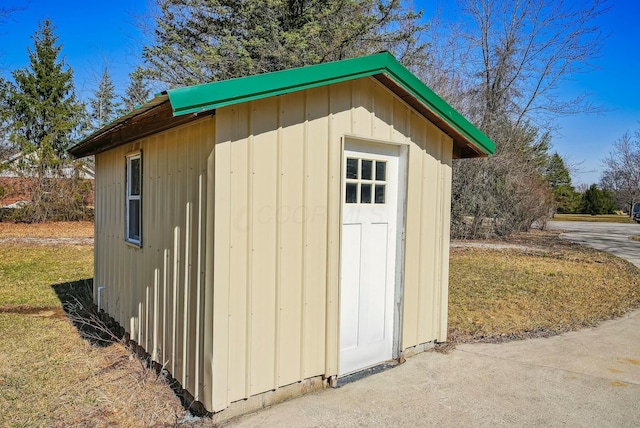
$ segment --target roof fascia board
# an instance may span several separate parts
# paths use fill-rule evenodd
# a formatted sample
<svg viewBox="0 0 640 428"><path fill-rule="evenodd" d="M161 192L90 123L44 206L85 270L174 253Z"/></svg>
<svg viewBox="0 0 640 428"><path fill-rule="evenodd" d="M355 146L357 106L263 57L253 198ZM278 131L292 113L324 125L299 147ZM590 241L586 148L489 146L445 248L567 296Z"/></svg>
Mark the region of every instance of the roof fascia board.
<svg viewBox="0 0 640 428"><path fill-rule="evenodd" d="M479 146L481 150L488 154L493 154L495 151L495 143L440 97L419 79L391 56L386 73L418 100L472 142Z"/></svg>
<svg viewBox="0 0 640 428"><path fill-rule="evenodd" d="M374 73L358 73L345 76L325 79L321 81L308 82L295 85L278 88L263 92L253 92L245 94L237 94L212 102L199 105L182 107L174 110L174 114L177 116L188 114L199 113L209 110L261 99L284 94L323 86L342 82L358 78L371 76Z"/></svg>
<svg viewBox="0 0 640 428"><path fill-rule="evenodd" d="M383 72L386 67L386 59L392 56L386 52L370 56L314 65L268 73L203 84L189 87L179 88L167 91L176 116L209 110L240 103L301 90L309 89L368 76Z"/></svg>

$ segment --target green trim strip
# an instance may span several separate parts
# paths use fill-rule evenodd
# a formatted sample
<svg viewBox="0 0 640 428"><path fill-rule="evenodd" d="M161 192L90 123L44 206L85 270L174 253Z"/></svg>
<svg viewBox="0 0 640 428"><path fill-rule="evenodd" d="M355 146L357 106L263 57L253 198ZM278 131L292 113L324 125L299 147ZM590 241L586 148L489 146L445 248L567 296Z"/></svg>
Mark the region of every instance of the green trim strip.
<svg viewBox="0 0 640 428"><path fill-rule="evenodd" d="M356 79L379 74L386 74L424 105L461 134L472 144L488 155L495 152L495 144L490 139L404 67L388 51L369 56L275 72L188 87L169 90L168 94L175 116L197 113L236 104Z"/></svg>

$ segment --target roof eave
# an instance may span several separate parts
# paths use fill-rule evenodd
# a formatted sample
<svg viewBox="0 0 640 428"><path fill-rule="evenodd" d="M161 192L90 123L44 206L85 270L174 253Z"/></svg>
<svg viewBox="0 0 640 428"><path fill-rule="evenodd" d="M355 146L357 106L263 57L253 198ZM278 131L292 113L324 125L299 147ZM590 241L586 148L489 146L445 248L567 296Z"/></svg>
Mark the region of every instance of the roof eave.
<svg viewBox="0 0 640 428"><path fill-rule="evenodd" d="M127 114L122 116L110 123L106 125L84 138L77 144L67 150L74 158L79 158L93 155L112 147L101 147L100 145L104 138L125 126L135 119L164 103L168 101L168 97L165 91L156 95L154 98L143 105L139 106Z"/></svg>
<svg viewBox="0 0 640 428"><path fill-rule="evenodd" d="M451 137L454 143L454 151L453 155L454 159L461 158L469 158L486 157L493 154L495 146L492 141L478 131L482 135L470 137L468 132L464 133L457 127L451 125L451 123L443 118L442 113L430 103L424 101L409 92L386 73L372 76L402 100L426 118L447 135ZM482 146L477 140L485 142Z"/></svg>
<svg viewBox="0 0 640 428"><path fill-rule="evenodd" d="M94 155L102 152L154 134L192 121L216 112L214 110L205 112L199 115L194 114L175 116L166 94L160 94L153 100L129 113L84 139L77 145L68 150L71 155L78 158Z"/></svg>

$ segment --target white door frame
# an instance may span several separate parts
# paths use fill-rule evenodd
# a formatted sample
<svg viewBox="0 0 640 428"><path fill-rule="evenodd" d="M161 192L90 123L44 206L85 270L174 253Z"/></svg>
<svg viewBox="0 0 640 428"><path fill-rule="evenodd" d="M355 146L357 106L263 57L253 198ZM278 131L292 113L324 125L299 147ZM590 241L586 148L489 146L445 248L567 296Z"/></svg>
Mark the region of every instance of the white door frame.
<svg viewBox="0 0 640 428"><path fill-rule="evenodd" d="M345 182L344 159L346 146L361 146L366 152L366 146L386 148L396 147L398 151L397 196L396 233L395 268L393 296L393 333L391 353L393 359L400 358L401 348L402 324L404 277L405 229L407 190L407 174L409 143L400 143L349 135L345 135L341 142L341 155L340 159L341 165L341 175L340 184L341 188L340 213L340 261L342 259L343 244L342 240L343 220L343 213L345 197ZM338 342L340 341L340 320L338 326ZM340 343L338 343L338 359L340 357ZM342 277L342 266L338 267ZM337 320L341 319L340 312ZM338 296L342 296L339 289ZM337 307L341 306L340 300ZM340 289L343 284L339 284Z"/></svg>

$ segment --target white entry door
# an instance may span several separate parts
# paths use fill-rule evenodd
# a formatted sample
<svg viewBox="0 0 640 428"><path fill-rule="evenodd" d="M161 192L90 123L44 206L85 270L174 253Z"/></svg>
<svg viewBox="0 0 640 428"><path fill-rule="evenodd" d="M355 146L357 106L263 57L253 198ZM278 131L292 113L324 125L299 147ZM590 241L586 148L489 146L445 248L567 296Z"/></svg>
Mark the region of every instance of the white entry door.
<svg viewBox="0 0 640 428"><path fill-rule="evenodd" d="M376 144L346 144L343 159L343 197L340 300L340 349L339 374L343 375L392 359L393 335L393 303L395 291L399 161L399 147Z"/></svg>

